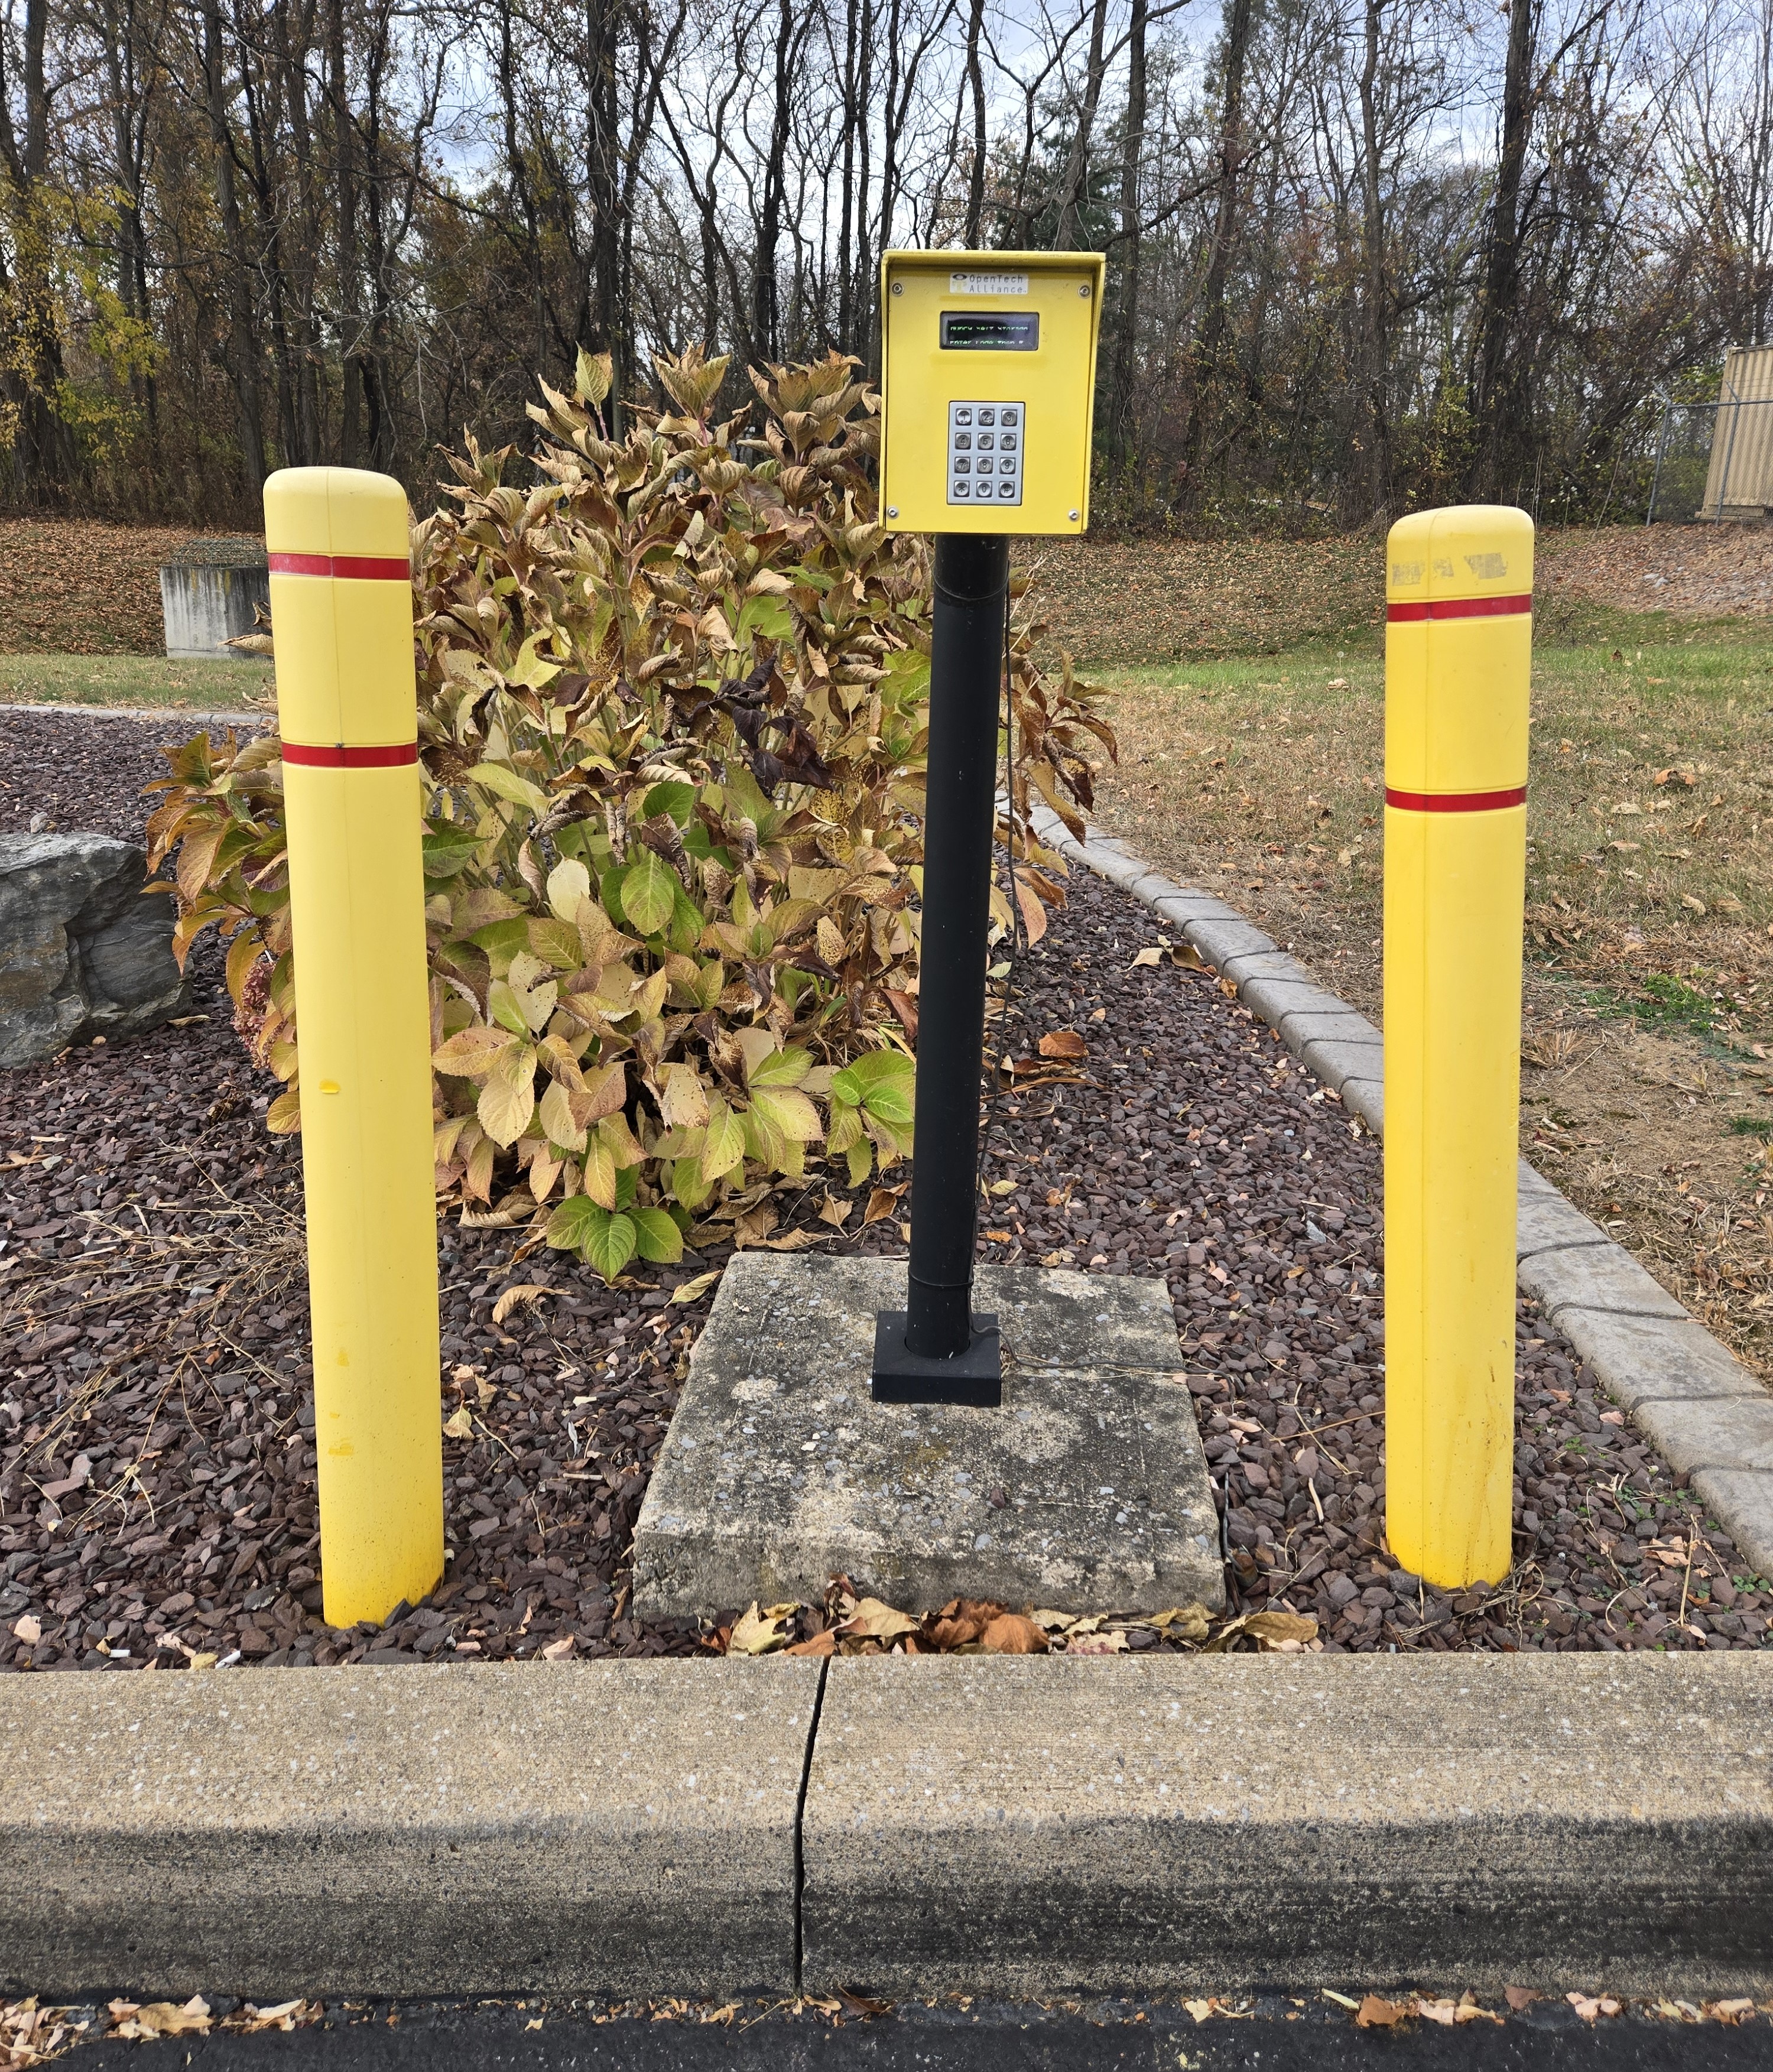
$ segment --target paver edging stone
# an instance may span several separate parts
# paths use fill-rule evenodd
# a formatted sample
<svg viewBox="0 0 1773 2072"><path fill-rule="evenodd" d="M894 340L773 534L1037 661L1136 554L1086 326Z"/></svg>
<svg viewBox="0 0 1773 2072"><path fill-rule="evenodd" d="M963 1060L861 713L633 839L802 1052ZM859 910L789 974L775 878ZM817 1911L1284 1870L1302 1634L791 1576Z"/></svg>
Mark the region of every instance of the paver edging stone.
<svg viewBox="0 0 1773 2072"><path fill-rule="evenodd" d="M1721 1520L1748 1564L1760 1574L1773 1576L1773 1396L1625 1250L1584 1215L1544 1176L1522 1160L1517 1243L1520 1288L1536 1299L1632 1420ZM1050 808L1036 804L1030 817L1039 840L1129 891L1170 925L1237 989L1240 997L1375 1135L1383 1135L1383 1035L1368 1018L1314 981L1261 930L1215 898L1145 867L1125 841L1090 826L1080 842ZM1715 1452L1726 1430L1738 1449L1738 1458L1720 1461ZM1705 1407L1724 1400L1732 1406L1727 1422L1711 1416Z"/></svg>

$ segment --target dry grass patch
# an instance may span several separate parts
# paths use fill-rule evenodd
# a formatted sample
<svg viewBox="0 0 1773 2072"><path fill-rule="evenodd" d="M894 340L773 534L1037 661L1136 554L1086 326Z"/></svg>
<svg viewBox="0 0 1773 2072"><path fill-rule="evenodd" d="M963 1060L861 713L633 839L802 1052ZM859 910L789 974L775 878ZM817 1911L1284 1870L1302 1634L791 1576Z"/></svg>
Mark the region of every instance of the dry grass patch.
<svg viewBox="0 0 1773 2072"><path fill-rule="evenodd" d="M1773 1372L1773 640L1752 623L1624 615L1575 603L1551 613L1536 653L1530 805L1523 1143L1529 1155L1751 1363ZM1216 889L1376 1019L1380 1006L1383 671L1376 640L1368 638L1273 656L1105 670L1122 761L1099 781L1100 817L1175 875Z"/></svg>

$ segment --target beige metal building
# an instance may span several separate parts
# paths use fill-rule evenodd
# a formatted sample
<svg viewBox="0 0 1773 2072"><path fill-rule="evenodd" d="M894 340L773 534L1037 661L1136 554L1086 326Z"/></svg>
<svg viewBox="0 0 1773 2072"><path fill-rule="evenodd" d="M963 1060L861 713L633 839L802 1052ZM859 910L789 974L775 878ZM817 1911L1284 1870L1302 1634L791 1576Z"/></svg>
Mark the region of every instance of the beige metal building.
<svg viewBox="0 0 1773 2072"><path fill-rule="evenodd" d="M1708 519L1761 519L1773 514L1773 346L1731 348L1726 352L1704 497L1697 515Z"/></svg>

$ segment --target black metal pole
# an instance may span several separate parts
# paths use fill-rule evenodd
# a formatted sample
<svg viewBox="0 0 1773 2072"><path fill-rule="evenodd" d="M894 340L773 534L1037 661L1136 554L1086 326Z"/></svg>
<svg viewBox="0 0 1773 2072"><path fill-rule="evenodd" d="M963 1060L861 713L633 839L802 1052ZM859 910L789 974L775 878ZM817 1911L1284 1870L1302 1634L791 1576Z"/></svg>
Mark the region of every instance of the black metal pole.
<svg viewBox="0 0 1773 2072"><path fill-rule="evenodd" d="M951 534L936 537L927 784L908 1310L882 1314L877 1333L874 1394L882 1400L998 1402L998 1350L993 1320L975 1319L970 1308L977 1215L977 1173L998 715L1009 570L1008 541L1002 536Z"/></svg>

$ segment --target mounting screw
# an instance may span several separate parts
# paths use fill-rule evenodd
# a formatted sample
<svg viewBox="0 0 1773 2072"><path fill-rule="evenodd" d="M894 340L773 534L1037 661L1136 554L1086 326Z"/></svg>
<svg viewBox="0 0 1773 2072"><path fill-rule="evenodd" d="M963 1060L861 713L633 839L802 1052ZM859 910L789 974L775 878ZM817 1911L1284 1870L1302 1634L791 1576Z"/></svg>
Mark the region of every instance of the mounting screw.
<svg viewBox="0 0 1773 2072"><path fill-rule="evenodd" d="M1091 287L1089 283L1086 282L1080 285L1079 293L1080 297L1087 299L1091 294Z"/></svg>
<svg viewBox="0 0 1773 2072"><path fill-rule="evenodd" d="M891 293L895 295L901 295L903 291L903 285L902 282L895 282L892 284Z"/></svg>
<svg viewBox="0 0 1773 2072"><path fill-rule="evenodd" d="M1077 522L1080 518L1080 513L1078 510L1073 509L1068 513L1071 522Z"/></svg>
<svg viewBox="0 0 1773 2072"><path fill-rule="evenodd" d="M896 519L899 515L898 506L887 506L886 514L889 519Z"/></svg>

